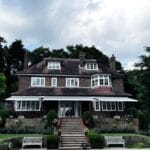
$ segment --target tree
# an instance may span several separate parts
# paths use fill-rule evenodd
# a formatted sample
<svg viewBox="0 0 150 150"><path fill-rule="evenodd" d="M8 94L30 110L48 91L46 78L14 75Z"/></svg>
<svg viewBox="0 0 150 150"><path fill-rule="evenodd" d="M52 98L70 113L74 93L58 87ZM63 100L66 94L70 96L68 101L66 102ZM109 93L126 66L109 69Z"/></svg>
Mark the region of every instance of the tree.
<svg viewBox="0 0 150 150"><path fill-rule="evenodd" d="M5 63L6 59L6 53L7 55L6 50L5 46L2 45L7 42L5 40L4 38L0 36L0 72L4 72L5 68L6 61Z"/></svg>
<svg viewBox="0 0 150 150"><path fill-rule="evenodd" d="M93 46L92 47L84 46L80 44L81 45L72 46L68 46L66 47L68 51L69 57L74 58L78 58L80 52L84 52L86 54L86 58L91 59L96 59L103 64L108 66L109 64L108 57L105 55L100 51Z"/></svg>
<svg viewBox="0 0 150 150"><path fill-rule="evenodd" d="M25 50L24 45L23 45L21 40L15 40L9 47L8 54L9 52L9 56L7 60L8 64L8 70L10 74L13 74L17 72L18 71L22 70L23 68L24 60Z"/></svg>
<svg viewBox="0 0 150 150"><path fill-rule="evenodd" d="M140 56L140 62L135 64L135 66L139 68L139 69L127 72L128 80L128 87L129 87L133 88L132 93L139 101L140 114L139 116L141 121L140 122L142 128L145 127L143 128L147 127L147 129L150 128L150 120L146 118L150 117L150 83L150 47L146 47L145 51L149 54ZM129 92L131 92L129 88L128 91ZM144 123L145 121L145 125Z"/></svg>
<svg viewBox="0 0 150 150"><path fill-rule="evenodd" d="M39 47L35 49L31 52L29 54L29 60L30 60L32 65L37 63L41 61L42 59L46 57L50 57L50 53L49 48L45 48L42 46L40 47Z"/></svg>
<svg viewBox="0 0 150 150"><path fill-rule="evenodd" d="M67 52L65 51L63 50L65 49L60 48L62 49L53 49L50 55L51 57L62 58L68 58L69 56Z"/></svg>
<svg viewBox="0 0 150 150"><path fill-rule="evenodd" d="M6 78L4 74L2 73L0 73L0 101L1 99L1 95L2 97L5 93L6 87Z"/></svg>

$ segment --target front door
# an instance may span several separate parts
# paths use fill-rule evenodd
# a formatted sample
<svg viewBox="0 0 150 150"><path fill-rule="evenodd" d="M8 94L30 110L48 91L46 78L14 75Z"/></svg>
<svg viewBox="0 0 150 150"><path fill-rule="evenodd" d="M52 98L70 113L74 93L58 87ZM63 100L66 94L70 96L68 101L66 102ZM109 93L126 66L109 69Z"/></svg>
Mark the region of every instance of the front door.
<svg viewBox="0 0 150 150"><path fill-rule="evenodd" d="M59 112L59 117L78 117L80 113L79 106L79 102L71 101L60 101L59 104L58 108Z"/></svg>

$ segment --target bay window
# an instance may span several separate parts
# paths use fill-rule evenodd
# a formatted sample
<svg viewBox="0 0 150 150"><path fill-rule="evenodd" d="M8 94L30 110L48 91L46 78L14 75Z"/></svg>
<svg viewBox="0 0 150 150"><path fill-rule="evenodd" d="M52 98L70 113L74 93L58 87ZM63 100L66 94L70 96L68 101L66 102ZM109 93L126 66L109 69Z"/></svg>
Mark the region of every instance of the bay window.
<svg viewBox="0 0 150 150"><path fill-rule="evenodd" d="M91 78L91 87L105 86L111 86L111 84L110 75L102 75L96 74L98 75L93 75Z"/></svg>

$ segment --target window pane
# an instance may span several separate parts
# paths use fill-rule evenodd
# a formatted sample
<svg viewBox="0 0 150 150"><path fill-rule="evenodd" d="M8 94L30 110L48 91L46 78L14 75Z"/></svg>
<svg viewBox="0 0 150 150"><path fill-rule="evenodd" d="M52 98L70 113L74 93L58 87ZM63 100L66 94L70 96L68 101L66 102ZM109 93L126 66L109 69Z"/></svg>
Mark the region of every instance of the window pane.
<svg viewBox="0 0 150 150"><path fill-rule="evenodd" d="M25 103L26 105L25 101L22 101L22 108L24 111L25 107Z"/></svg>
<svg viewBox="0 0 150 150"><path fill-rule="evenodd" d="M123 107L123 103L122 102L118 102L118 110L122 111L124 108Z"/></svg>
<svg viewBox="0 0 150 150"><path fill-rule="evenodd" d="M103 86L103 79L101 79L99 81L101 86L102 84Z"/></svg>
<svg viewBox="0 0 150 150"><path fill-rule="evenodd" d="M108 79L105 79L105 85L108 85Z"/></svg>
<svg viewBox="0 0 150 150"><path fill-rule="evenodd" d="M111 102L107 102L107 110L111 110Z"/></svg>
<svg viewBox="0 0 150 150"><path fill-rule="evenodd" d="M116 110L116 102L112 102L112 110Z"/></svg>
<svg viewBox="0 0 150 150"><path fill-rule="evenodd" d="M39 108L39 102L37 100L36 105L36 110L40 109Z"/></svg>
<svg viewBox="0 0 150 150"><path fill-rule="evenodd" d="M107 109L106 102L102 102L103 104L103 110L106 110Z"/></svg>
<svg viewBox="0 0 150 150"><path fill-rule="evenodd" d="M19 101L17 101L17 109L21 109L21 102Z"/></svg>
<svg viewBox="0 0 150 150"><path fill-rule="evenodd" d="M101 109L99 107L99 101L96 101L95 104L96 110L97 110Z"/></svg>

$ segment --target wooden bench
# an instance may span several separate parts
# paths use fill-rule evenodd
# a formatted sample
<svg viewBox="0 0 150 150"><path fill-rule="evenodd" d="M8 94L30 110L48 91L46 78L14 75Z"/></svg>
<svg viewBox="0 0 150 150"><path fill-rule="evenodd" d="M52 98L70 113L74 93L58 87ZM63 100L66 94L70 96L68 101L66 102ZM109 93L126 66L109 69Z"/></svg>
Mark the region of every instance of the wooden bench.
<svg viewBox="0 0 150 150"><path fill-rule="evenodd" d="M26 147L27 146L40 146L42 149L42 137L24 137L22 141L22 148Z"/></svg>
<svg viewBox="0 0 150 150"><path fill-rule="evenodd" d="M121 146L125 147L125 141L122 136L104 136L105 140L106 146L115 145L123 145Z"/></svg>

